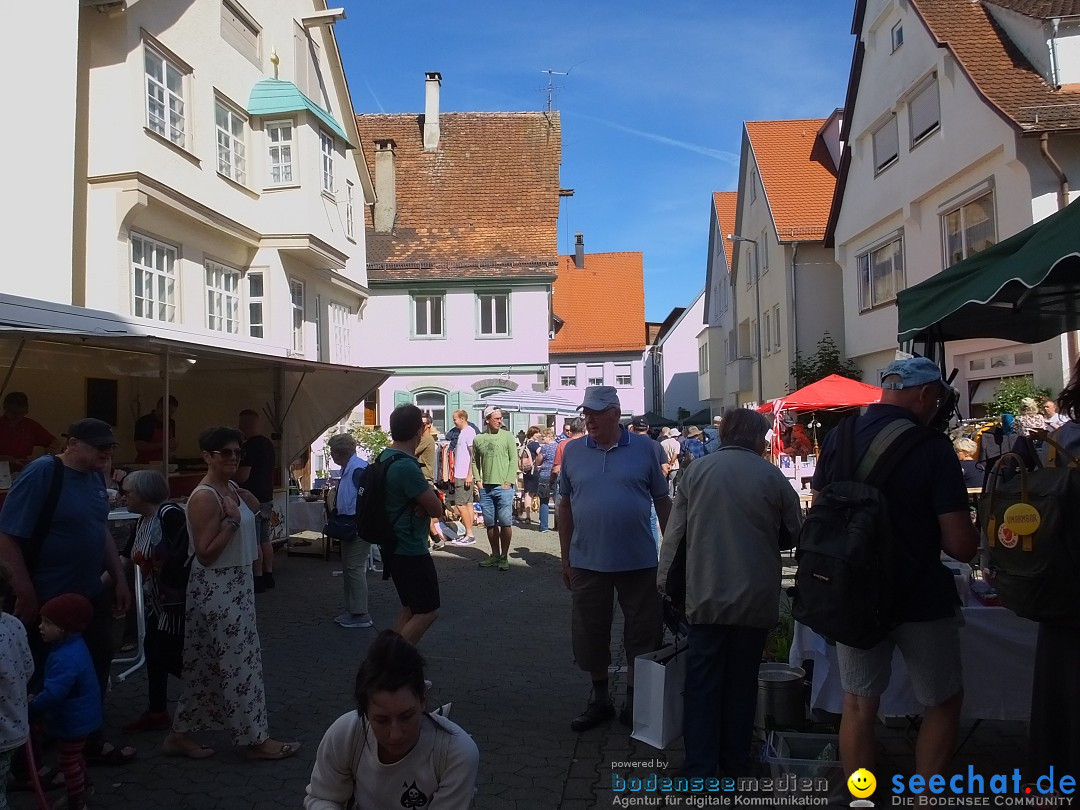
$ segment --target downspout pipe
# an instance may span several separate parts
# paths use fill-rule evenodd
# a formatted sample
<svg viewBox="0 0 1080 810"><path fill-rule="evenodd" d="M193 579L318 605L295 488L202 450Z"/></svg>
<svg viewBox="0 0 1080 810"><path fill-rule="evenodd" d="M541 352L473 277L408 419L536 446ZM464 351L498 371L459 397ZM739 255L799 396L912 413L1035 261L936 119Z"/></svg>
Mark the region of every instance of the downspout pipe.
<svg viewBox="0 0 1080 810"><path fill-rule="evenodd" d="M797 256L800 242L796 241L793 244L791 267L791 327L790 332L792 345L791 358L793 363L799 352L798 331L797 283Z"/></svg>
<svg viewBox="0 0 1080 810"><path fill-rule="evenodd" d="M1040 134L1040 143L1039 147L1040 153L1059 182L1058 203L1058 210L1064 209L1069 203L1069 186L1068 179L1061 167L1049 152L1049 133L1044 132ZM1071 331L1067 337L1068 357L1070 367L1074 367L1080 354L1080 339L1075 331Z"/></svg>
<svg viewBox="0 0 1080 810"><path fill-rule="evenodd" d="M1057 39L1059 31L1060 19L1056 17L1051 20L1051 36L1049 42L1049 55L1052 85L1056 89L1060 89L1059 71L1057 45Z"/></svg>
<svg viewBox="0 0 1080 810"><path fill-rule="evenodd" d="M1061 167L1049 152L1049 133L1045 132L1040 134L1040 143L1039 147L1040 153L1058 181L1059 185L1058 198L1058 209L1060 210L1066 207L1069 202L1069 183L1066 175Z"/></svg>

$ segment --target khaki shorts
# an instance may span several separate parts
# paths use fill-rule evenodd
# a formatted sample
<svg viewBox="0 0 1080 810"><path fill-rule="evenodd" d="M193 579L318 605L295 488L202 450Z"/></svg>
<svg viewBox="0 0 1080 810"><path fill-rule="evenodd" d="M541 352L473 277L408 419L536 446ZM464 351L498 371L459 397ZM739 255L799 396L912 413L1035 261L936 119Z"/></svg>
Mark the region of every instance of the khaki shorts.
<svg viewBox="0 0 1080 810"><path fill-rule="evenodd" d="M456 484L454 492L451 498L451 503L458 506L470 505L474 502L473 487L467 487L463 484Z"/></svg>
<svg viewBox="0 0 1080 810"><path fill-rule="evenodd" d="M890 680L893 649L899 648L907 668L915 697L925 707L938 706L961 691L963 685L959 632L965 621L958 607L954 616L936 620L901 624L883 641L867 651L837 643L836 648L842 686L845 692L856 696L878 698L885 692Z"/></svg>

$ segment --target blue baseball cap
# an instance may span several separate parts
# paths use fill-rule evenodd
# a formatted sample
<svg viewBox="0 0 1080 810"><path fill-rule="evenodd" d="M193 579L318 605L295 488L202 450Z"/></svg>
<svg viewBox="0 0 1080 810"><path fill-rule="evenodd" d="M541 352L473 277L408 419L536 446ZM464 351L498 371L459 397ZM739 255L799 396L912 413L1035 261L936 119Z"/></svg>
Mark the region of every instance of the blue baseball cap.
<svg viewBox="0 0 1080 810"><path fill-rule="evenodd" d="M911 388L933 383L943 383L941 372L937 365L927 358L921 357L914 357L906 359L893 361L881 374L881 388L886 389L897 390ZM898 380L886 382L888 377L898 377Z"/></svg>
<svg viewBox="0 0 1080 810"><path fill-rule="evenodd" d="M590 386L586 388L584 397L579 409L587 409L598 412L613 408L621 408L620 401L615 387L609 386Z"/></svg>

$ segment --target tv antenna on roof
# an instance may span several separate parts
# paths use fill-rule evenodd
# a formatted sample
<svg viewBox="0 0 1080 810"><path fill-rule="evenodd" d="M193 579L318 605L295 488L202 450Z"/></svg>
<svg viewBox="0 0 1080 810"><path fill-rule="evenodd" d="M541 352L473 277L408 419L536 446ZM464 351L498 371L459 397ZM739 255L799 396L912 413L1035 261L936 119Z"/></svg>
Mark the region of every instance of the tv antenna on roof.
<svg viewBox="0 0 1080 810"><path fill-rule="evenodd" d="M566 71L559 71L551 69L543 69L540 72L548 75L548 80L546 88L546 112L551 112L553 109L555 94L560 86L554 84L553 75L568 76L573 69L583 62L578 62Z"/></svg>

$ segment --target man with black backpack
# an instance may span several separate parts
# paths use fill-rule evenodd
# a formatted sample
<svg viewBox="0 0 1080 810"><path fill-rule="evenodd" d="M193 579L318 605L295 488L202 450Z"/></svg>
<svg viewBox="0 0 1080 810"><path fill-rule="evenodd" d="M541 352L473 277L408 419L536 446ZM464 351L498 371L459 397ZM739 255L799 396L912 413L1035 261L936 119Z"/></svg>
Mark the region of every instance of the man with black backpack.
<svg viewBox="0 0 1080 810"><path fill-rule="evenodd" d="M927 428L950 393L935 363L919 357L894 361L881 374L882 398L863 415L846 420L826 437L812 483L815 501L800 536L795 617L822 633L816 617L839 627L849 643L834 637L845 700L840 730L840 753L847 775L862 767L875 772L874 730L880 698L888 685L894 646L903 654L916 697L925 708L916 748L916 772L924 777L944 773L954 750L963 694L958 630L963 622L953 576L939 561L942 550L960 561L969 561L978 549L978 539L970 519L962 471L947 436ZM858 561L847 568L832 566L819 551L831 543ZM860 515L867 517L861 532L851 530ZM870 579L874 586L858 588ZM878 622L877 629L863 617Z"/></svg>
<svg viewBox="0 0 1080 810"><path fill-rule="evenodd" d="M422 412L414 405L401 405L390 414L389 423L392 442L379 456L376 462L380 470L385 470L381 492L383 496L381 506L388 520L388 527L393 533L392 554L383 542L383 562L393 581L402 605L402 610L392 628L415 646L437 618L440 602L438 577L428 546L429 519L443 516L443 505L432 485L426 480L415 457L415 450L425 430ZM378 508L380 504L370 503L369 492L366 488L360 511L362 515L370 508ZM367 540L382 540L368 535Z"/></svg>

